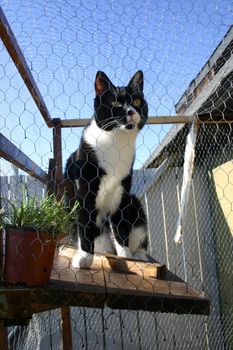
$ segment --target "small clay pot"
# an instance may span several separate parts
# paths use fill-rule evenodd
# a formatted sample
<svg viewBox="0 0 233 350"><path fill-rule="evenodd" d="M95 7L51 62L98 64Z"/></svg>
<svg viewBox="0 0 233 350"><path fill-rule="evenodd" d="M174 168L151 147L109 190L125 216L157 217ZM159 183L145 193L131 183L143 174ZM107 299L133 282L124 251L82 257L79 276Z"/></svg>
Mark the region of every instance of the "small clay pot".
<svg viewBox="0 0 233 350"><path fill-rule="evenodd" d="M48 284L52 269L56 246L57 240L50 235L33 231L25 231L14 228L8 228L6 231L6 240L5 257L4 276L5 282L13 284L25 284L29 286L35 286Z"/></svg>

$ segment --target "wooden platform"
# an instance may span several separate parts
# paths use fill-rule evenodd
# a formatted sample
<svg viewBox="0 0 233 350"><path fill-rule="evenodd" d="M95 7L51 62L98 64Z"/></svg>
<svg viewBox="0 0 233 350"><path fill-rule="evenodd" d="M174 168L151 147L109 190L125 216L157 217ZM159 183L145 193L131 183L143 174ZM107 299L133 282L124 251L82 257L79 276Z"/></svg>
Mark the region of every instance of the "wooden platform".
<svg viewBox="0 0 233 350"><path fill-rule="evenodd" d="M11 286L1 285L0 290L0 319L4 320L6 325L24 323L35 313L65 306L84 306L94 308L103 308L107 306L114 309L125 309L184 314L195 314L208 315L210 307L209 299L195 290L186 283L166 269L166 267L154 261L146 263L112 256L104 256L96 255L93 266L89 269L74 269L70 267L70 259L62 256L56 256L50 283L42 287L28 288L21 286Z"/></svg>

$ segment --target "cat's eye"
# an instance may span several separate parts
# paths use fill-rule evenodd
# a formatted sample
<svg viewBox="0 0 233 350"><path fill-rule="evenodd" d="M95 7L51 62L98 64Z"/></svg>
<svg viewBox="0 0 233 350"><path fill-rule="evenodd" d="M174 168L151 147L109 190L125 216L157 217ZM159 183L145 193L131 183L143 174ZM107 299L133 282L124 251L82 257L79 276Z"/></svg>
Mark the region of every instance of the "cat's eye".
<svg viewBox="0 0 233 350"><path fill-rule="evenodd" d="M122 105L119 101L116 101L112 102L112 107L117 108L123 107L122 106Z"/></svg>
<svg viewBox="0 0 233 350"><path fill-rule="evenodd" d="M138 97L138 99L136 99L133 101L133 105L136 107L139 107L141 105L141 101Z"/></svg>

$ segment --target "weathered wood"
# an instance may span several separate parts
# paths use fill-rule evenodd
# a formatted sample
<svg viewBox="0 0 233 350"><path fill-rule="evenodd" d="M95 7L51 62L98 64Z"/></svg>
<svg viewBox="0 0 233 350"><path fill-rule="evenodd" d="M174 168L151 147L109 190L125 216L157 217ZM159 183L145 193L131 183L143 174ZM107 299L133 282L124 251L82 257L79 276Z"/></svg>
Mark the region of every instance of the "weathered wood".
<svg viewBox="0 0 233 350"><path fill-rule="evenodd" d="M0 132L0 156L2 157L19 168L26 172L33 177L37 179L43 183L47 183L47 173L45 172L38 166L27 156L20 150L9 140L2 134Z"/></svg>
<svg viewBox="0 0 233 350"><path fill-rule="evenodd" d="M27 288L19 288L17 287L13 288L9 288L0 288L0 320L3 320L5 325L22 324L26 324L32 315L31 298L30 299L31 290Z"/></svg>
<svg viewBox="0 0 233 350"><path fill-rule="evenodd" d="M62 171L62 150L61 131L60 120L58 119L54 121L53 138L54 155L54 159L50 159L49 164L48 182L47 191L50 194L55 193L57 200L59 200L63 193L62 180L63 176ZM68 350L72 349L72 328L70 312L70 308L67 306L61 306L61 318L62 340L62 346L63 350ZM39 308L41 309L42 305L40 303ZM51 309L54 308L51 304L50 306Z"/></svg>
<svg viewBox="0 0 233 350"><path fill-rule="evenodd" d="M225 115L223 116L222 114L216 115L212 115L208 113L207 114L191 115L186 115L164 116L152 116L148 117L147 124L155 125L160 124L191 124L197 119L201 122L205 122L208 126L209 124L224 123L233 122L233 114ZM61 120L61 127L63 128L74 127L83 127L89 124L90 122L90 118L80 118L76 119L66 119Z"/></svg>
<svg viewBox="0 0 233 350"><path fill-rule="evenodd" d="M63 350L72 350L72 328L71 321L70 308L68 307L62 307L61 310L61 320L62 336L62 340Z"/></svg>
<svg viewBox="0 0 233 350"><path fill-rule="evenodd" d="M47 187L47 193L50 195L55 193L56 184L55 181L55 161L54 159L50 159L49 162L48 176Z"/></svg>
<svg viewBox="0 0 233 350"><path fill-rule="evenodd" d="M26 85L36 104L46 123L48 127L53 127L53 123L48 110L43 99L28 65L21 50L8 22L0 6L0 36L13 61L15 65Z"/></svg>
<svg viewBox="0 0 233 350"><path fill-rule="evenodd" d="M166 271L166 266L155 262L148 263L148 262L125 258L110 254L103 255L99 254L95 254L93 263L91 268L98 269L104 268L109 271L115 270L119 272L130 273L138 274L138 275L151 277L158 278L164 278ZM67 262L67 266L69 266L70 260L76 252L75 248L71 246L60 247L60 257L58 257L57 264L60 258L61 261L61 256L68 258Z"/></svg>
<svg viewBox="0 0 233 350"><path fill-rule="evenodd" d="M2 281L3 277L3 267L4 265L3 266L4 261L3 258L4 260L3 247L3 232L1 228L0 231L0 281ZM0 208L1 210L1 205Z"/></svg>
<svg viewBox="0 0 233 350"><path fill-rule="evenodd" d="M83 269L79 270L70 268L70 257L72 257L73 252L72 248L69 248L69 257L59 257L55 260L54 269L57 273L53 272L52 281L56 282L61 288L65 288L65 283L69 281L69 288L85 290L89 293L91 289L94 294L103 293L106 289L106 305L113 308L126 309L135 309L153 311L202 314L209 314L209 299L203 296L175 275L168 271L162 280L157 279L138 274L113 272L110 264L105 256L95 256L93 265L91 269ZM152 265L148 262L148 266Z"/></svg>
<svg viewBox="0 0 233 350"><path fill-rule="evenodd" d="M179 116L152 116L148 117L147 124L182 124L191 123L195 120L195 116L181 116L177 115ZM90 118L82 118L84 119L79 118L77 119L71 119L61 120L61 126L62 128L73 127L83 127L90 123Z"/></svg>
<svg viewBox="0 0 233 350"><path fill-rule="evenodd" d="M4 322L2 321L0 321L0 340L1 350L7 350L9 349L8 346L7 332L7 328L4 326Z"/></svg>
<svg viewBox="0 0 233 350"><path fill-rule="evenodd" d="M135 274L119 273L110 271L107 269L70 269L67 265L67 258L63 258L63 263L56 267L56 271L53 275L49 285L43 287L31 289L31 303L37 305L31 309L39 312L38 304L48 306L48 311L52 308L64 306L84 306L94 308L98 307L103 308L105 305L114 309L127 309L164 312L186 314L194 314L209 315L209 299L200 294L182 280L178 281L161 280L149 277L146 277ZM45 311L46 307L41 306L41 310Z"/></svg>
<svg viewBox="0 0 233 350"><path fill-rule="evenodd" d="M113 270L126 273L133 273L142 276L147 277L162 278L165 276L166 272L166 266L158 263L150 263L142 261L138 261L133 259L122 258L117 256L111 255L106 255L103 259L103 266L105 267L106 262L109 262L108 263L112 270Z"/></svg>
<svg viewBox="0 0 233 350"><path fill-rule="evenodd" d="M50 282L48 285L38 288L34 287L30 289L12 287L7 289L2 286L0 296L7 299L7 303L2 301L2 312L0 318L5 320L8 324L23 323L31 316L32 312L36 312L50 310L59 307L65 308L62 312L64 325L64 329L67 339L67 347L71 342L71 329L69 313L66 307L71 306L84 306L92 308L103 308L107 306L114 309L127 309L164 312L183 314L195 314L208 315L210 306L209 299L202 295L191 287L185 282L178 278L168 271L163 279L157 279L153 277L131 273L114 272L106 257L97 256L91 269L76 269L70 267L70 258L58 256L56 256L53 270ZM22 302L18 304L20 296ZM9 295L14 297L9 298Z"/></svg>
<svg viewBox="0 0 233 350"><path fill-rule="evenodd" d="M55 176L54 180L55 184L55 193L56 197L58 200L62 197L63 193L63 184L62 179L63 181L62 164L62 143L61 126L60 119L54 119L53 121L54 125L53 132L53 148L55 164Z"/></svg>
<svg viewBox="0 0 233 350"><path fill-rule="evenodd" d="M182 282L158 280L147 277L143 277L131 274L124 275L105 271L106 287L106 294L107 296L106 305L113 309L127 309L165 312L181 314L194 314L209 315L209 299L202 296L183 281Z"/></svg>
<svg viewBox="0 0 233 350"><path fill-rule="evenodd" d="M61 308L56 305L50 304L41 304L33 303L32 306L32 313L34 314L43 312L58 309L56 308Z"/></svg>

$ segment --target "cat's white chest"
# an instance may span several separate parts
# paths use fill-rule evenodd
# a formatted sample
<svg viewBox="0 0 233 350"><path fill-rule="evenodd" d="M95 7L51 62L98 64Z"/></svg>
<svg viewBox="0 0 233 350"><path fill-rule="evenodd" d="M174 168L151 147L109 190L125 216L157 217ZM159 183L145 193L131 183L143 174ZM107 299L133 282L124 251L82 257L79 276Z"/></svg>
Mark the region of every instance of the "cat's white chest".
<svg viewBox="0 0 233 350"><path fill-rule="evenodd" d="M114 213L117 209L118 208L121 201L123 190L121 183L114 176L110 175L104 175L101 180L98 192L96 198L96 209L98 210L98 214L96 219L96 223L99 227L101 225L102 221L106 219L108 215L110 215Z"/></svg>
<svg viewBox="0 0 233 350"><path fill-rule="evenodd" d="M100 167L104 169L106 173L101 179L96 199L96 208L99 213L96 222L99 226L104 218L105 219L107 215L114 213L119 206L122 196L123 190L121 182L130 172L134 158L135 152L135 142L137 133L136 131L124 132L119 130L109 131L105 131L99 128L93 120L89 127L84 134L85 139L95 150L98 161Z"/></svg>

